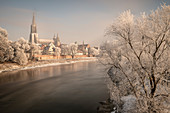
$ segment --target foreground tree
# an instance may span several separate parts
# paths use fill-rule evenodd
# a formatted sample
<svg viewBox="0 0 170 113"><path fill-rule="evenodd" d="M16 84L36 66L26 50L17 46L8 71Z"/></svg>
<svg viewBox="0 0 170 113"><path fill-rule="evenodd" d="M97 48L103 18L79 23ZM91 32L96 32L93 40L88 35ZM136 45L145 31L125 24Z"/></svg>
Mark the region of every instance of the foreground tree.
<svg viewBox="0 0 170 113"><path fill-rule="evenodd" d="M147 113L156 112L167 112L170 107L168 103L170 101L169 96L170 96L169 91L170 91L169 84L170 80L169 76L170 70L170 56L169 52L170 48L170 6L162 5L161 9L158 8L156 11L154 11L149 15L142 14L141 17L135 20L133 16L130 11L126 11L122 13L110 27L105 35L113 36L116 43L111 42L107 42L103 45L103 49L101 53L101 57L100 62L109 67L108 73L113 83L109 85L112 92L116 92L115 95L111 93L111 98L117 101L119 106L121 103L121 97L131 94L135 95L137 105L136 103L137 110L132 112L149 112Z"/></svg>

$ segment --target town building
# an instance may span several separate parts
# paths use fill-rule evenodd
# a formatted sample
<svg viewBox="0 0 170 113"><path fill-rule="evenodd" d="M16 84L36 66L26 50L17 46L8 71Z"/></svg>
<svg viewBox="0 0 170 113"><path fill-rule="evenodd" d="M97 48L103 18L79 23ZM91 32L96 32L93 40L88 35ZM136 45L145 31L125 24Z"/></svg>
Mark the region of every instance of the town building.
<svg viewBox="0 0 170 113"><path fill-rule="evenodd" d="M55 46L52 42L50 43L45 47L44 48L42 54L51 55L53 55L55 51Z"/></svg>
<svg viewBox="0 0 170 113"><path fill-rule="evenodd" d="M83 54L84 55L88 55L89 50L90 46L89 44L84 44L84 42L83 40L83 44L79 44L78 46L78 50L77 54L79 55Z"/></svg>

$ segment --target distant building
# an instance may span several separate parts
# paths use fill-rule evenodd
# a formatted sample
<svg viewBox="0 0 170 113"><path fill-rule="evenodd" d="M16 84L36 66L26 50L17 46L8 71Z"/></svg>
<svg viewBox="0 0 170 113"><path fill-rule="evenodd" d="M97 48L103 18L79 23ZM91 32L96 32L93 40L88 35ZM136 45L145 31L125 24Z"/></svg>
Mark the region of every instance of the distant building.
<svg viewBox="0 0 170 113"><path fill-rule="evenodd" d="M53 43L49 43L45 48L44 46L43 54L49 55L53 55L55 51L55 45Z"/></svg>
<svg viewBox="0 0 170 113"><path fill-rule="evenodd" d="M50 43L54 43L54 40L46 39L38 39L38 44L43 45L48 45Z"/></svg>
<svg viewBox="0 0 170 113"><path fill-rule="evenodd" d="M78 45L78 53L76 54L82 54L83 52L83 55L88 55L88 53L90 46L89 44L84 44L84 40L83 43L83 44Z"/></svg>

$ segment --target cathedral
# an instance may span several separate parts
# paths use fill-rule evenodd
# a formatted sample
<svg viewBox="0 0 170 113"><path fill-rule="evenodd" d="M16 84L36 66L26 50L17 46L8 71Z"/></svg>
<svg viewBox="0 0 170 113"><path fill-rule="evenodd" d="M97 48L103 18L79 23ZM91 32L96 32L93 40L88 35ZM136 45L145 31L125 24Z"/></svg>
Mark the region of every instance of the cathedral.
<svg viewBox="0 0 170 113"><path fill-rule="evenodd" d="M58 34L57 33L57 37L54 33L54 37L51 39L40 39L38 36L37 30L37 26L35 22L35 16L33 12L33 17L31 26L31 30L30 34L29 43L39 45L40 49L40 53L44 55L47 54L45 55L49 54L47 55L53 55L55 51L56 47L63 48L61 47L68 46L68 44L61 44ZM83 44L79 44L78 46L76 55L88 55L88 53L90 46L89 44L84 44L84 42L83 40Z"/></svg>
<svg viewBox="0 0 170 113"><path fill-rule="evenodd" d="M33 17L31 26L31 30L30 35L29 42L33 44L46 45L50 44L48 43L53 43L56 47L60 47L61 45L61 43L58 35L57 33L57 37L54 35L53 39L49 40L51 39L40 39L38 38L37 27L35 21L35 16L33 12Z"/></svg>

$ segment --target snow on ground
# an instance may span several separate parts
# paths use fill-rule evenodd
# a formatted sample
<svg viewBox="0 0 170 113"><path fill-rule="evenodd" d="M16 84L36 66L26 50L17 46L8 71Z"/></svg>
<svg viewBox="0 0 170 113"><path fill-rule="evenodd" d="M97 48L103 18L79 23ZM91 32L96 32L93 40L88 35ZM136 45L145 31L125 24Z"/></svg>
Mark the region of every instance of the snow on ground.
<svg viewBox="0 0 170 113"><path fill-rule="evenodd" d="M88 58L80 58L72 59L68 59L62 60L64 59L60 60L49 60L37 62L32 62L25 66L21 66L15 63L8 63L0 64L0 73L5 72L17 70L23 70L35 68L42 67L53 66L60 65L71 64L79 62L86 62L93 61L97 61L97 58L93 57L94 58L90 57L91 58L86 57Z"/></svg>
<svg viewBox="0 0 170 113"><path fill-rule="evenodd" d="M22 68L22 70L35 68L42 67L53 66L60 65L71 64L79 62L83 62L96 61L95 59L91 60L93 59L90 60L89 58L88 60L84 60L72 61L67 62L69 61L67 61L63 63L52 63L39 65L28 67L26 67Z"/></svg>

